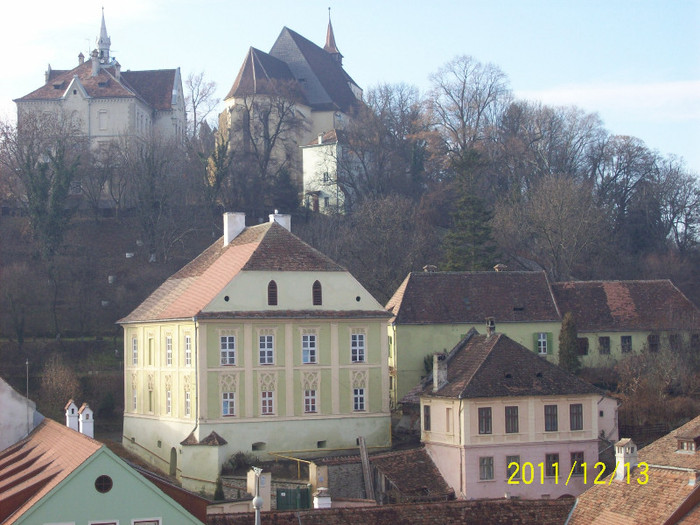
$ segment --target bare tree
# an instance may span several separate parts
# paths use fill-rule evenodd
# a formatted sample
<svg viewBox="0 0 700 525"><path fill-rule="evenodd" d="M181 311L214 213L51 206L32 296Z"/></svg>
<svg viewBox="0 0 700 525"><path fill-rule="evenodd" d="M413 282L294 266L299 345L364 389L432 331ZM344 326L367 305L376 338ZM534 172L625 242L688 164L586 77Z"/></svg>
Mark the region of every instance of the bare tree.
<svg viewBox="0 0 700 525"><path fill-rule="evenodd" d="M185 82L186 95L185 100L187 115L188 137L193 138L198 137L200 128L219 104L220 99L215 97L217 87L215 82L206 80L204 72L190 73Z"/></svg>

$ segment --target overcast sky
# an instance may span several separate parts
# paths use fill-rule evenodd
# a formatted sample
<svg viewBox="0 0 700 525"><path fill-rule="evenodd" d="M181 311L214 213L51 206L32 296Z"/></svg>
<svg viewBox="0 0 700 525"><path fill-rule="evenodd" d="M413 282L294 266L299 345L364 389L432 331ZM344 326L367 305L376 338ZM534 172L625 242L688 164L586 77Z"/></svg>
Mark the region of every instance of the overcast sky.
<svg viewBox="0 0 700 525"><path fill-rule="evenodd" d="M183 76L203 71L208 79L217 83L219 98L227 94L249 47L268 51L285 25L323 47L330 5L337 46L343 55L345 69L364 90L381 83L405 83L415 85L423 92L429 87L429 75L457 55L466 54L501 67L517 97L555 105L574 105L599 114L611 133L636 136L661 153L681 155L695 174L700 174L700 0L550 0L412 1L262 0L258 2L229 0L74 0L69 2L11 0L0 5L0 118L13 118L15 111L12 101L42 86L47 63L57 70L75 67L79 51L88 56L99 32L102 5L113 53L125 69L153 69L181 67Z"/></svg>

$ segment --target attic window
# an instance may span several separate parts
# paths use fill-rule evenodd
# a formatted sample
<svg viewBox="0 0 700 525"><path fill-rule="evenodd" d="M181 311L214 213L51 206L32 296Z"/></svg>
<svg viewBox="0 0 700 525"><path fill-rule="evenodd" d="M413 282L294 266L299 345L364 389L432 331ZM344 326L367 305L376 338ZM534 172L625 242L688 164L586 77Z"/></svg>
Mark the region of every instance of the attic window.
<svg viewBox="0 0 700 525"><path fill-rule="evenodd" d="M77 89L74 89L73 91L73 95L77 95Z"/></svg>
<svg viewBox="0 0 700 525"><path fill-rule="evenodd" d="M61 89L63 86L63 82L59 83L55 83L53 84L53 88L57 90Z"/></svg>
<svg viewBox="0 0 700 525"><path fill-rule="evenodd" d="M98 82L98 86L101 87L107 87L108 83L108 81L106 80L104 81L102 81Z"/></svg>
<svg viewBox="0 0 700 525"><path fill-rule="evenodd" d="M512 311L521 312L525 310L525 307L521 306L514 306Z"/></svg>
<svg viewBox="0 0 700 525"><path fill-rule="evenodd" d="M278 305L278 293L276 282L273 280L271 280L268 285L268 288L267 292L268 296L268 305Z"/></svg>
<svg viewBox="0 0 700 525"><path fill-rule="evenodd" d="M512 374L510 373L505 373L505 378L509 379L512 378Z"/></svg>
<svg viewBox="0 0 700 525"><path fill-rule="evenodd" d="M317 280L313 283L312 290L312 305L322 305L322 290L321 283Z"/></svg>
<svg viewBox="0 0 700 525"><path fill-rule="evenodd" d="M537 372L536 375L536 377L541 378L542 376L542 372Z"/></svg>
<svg viewBox="0 0 700 525"><path fill-rule="evenodd" d="M113 488L113 482L110 476L104 475L100 475L95 481L95 489L99 492L103 494L108 492Z"/></svg>

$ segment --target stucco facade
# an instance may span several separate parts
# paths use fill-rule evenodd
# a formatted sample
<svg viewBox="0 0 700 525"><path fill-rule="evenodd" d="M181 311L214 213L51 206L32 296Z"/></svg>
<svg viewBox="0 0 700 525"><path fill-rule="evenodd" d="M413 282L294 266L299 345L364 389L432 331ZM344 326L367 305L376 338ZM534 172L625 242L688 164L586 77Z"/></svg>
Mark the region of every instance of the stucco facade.
<svg viewBox="0 0 700 525"><path fill-rule="evenodd" d="M13 389L7 382L0 378L0 411L0 451L25 437L43 420L43 416L36 411L36 404Z"/></svg>
<svg viewBox="0 0 700 525"><path fill-rule="evenodd" d="M124 321L125 347L125 393L124 446L180 478L186 488L211 491L222 464L238 451L269 459L275 454L312 456L338 450L358 449L357 439L363 435L369 448L385 448L391 445L388 387L388 343L386 337L387 313L349 273L303 243L277 223L248 228L223 249L218 267L193 285L187 266L160 288L177 290L152 309L148 300ZM191 311L190 318L147 320L181 301L190 302L205 293L210 295ZM285 262L306 259L309 269L285 268ZM248 260L239 271L225 269L229 262ZM275 251L276 256L255 262L256 255ZM296 252L280 255L290 248L301 247L302 253ZM260 269L259 264L279 266L276 270ZM156 302L163 298L158 290L151 296ZM186 290L178 275L190 284ZM220 242L209 250L218 251Z"/></svg>

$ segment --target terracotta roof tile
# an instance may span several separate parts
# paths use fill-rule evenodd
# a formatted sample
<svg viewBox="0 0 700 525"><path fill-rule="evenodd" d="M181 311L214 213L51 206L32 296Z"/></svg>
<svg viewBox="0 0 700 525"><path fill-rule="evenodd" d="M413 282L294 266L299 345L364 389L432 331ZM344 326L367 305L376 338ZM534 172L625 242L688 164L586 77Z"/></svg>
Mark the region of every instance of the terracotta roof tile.
<svg viewBox="0 0 700 525"><path fill-rule="evenodd" d="M491 336L480 335L472 331L447 355L447 384L433 393L432 377L428 377L423 382L421 395L428 396L463 398L526 396L604 394L599 389L540 357L503 334L495 334Z"/></svg>
<svg viewBox="0 0 700 525"><path fill-rule="evenodd" d="M7 524L13 523L28 509L100 449L102 445L96 441L49 419L45 419L28 437L0 453L0 522ZM23 467L17 472L18 465Z"/></svg>
<svg viewBox="0 0 700 525"><path fill-rule="evenodd" d="M700 311L670 280L649 280L647 281L585 281L554 283L552 288L561 312L572 312L575 317L578 329L583 331L656 330L692 329L697 330L700 326Z"/></svg>
<svg viewBox="0 0 700 525"><path fill-rule="evenodd" d="M398 451L370 456L370 463L384 474L403 497L416 501L421 500L450 499L454 498L454 492L446 482L425 449L420 448Z"/></svg>
<svg viewBox="0 0 700 525"><path fill-rule="evenodd" d="M385 307L394 314L398 324L477 323L481 325L487 317L494 317L497 327L499 322L561 321L545 272L414 272L410 273Z"/></svg>

